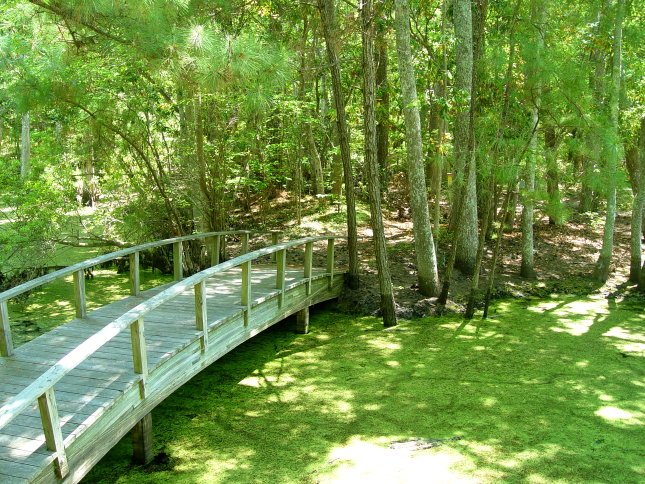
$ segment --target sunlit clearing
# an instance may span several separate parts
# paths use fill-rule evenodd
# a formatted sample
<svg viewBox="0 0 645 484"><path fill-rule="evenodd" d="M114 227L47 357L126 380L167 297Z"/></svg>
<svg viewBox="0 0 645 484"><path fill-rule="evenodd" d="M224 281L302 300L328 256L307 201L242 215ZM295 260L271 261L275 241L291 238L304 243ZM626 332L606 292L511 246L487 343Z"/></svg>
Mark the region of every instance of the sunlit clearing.
<svg viewBox="0 0 645 484"><path fill-rule="evenodd" d="M346 446L334 448L330 454L327 467L317 476L316 483L345 483L349 484L362 483L400 483L445 482L455 483L464 482L475 482L480 481L469 476L468 469L474 468L471 459L464 456L456 450L445 447L413 452L405 450L394 450L387 447L364 441L354 437Z"/></svg>
<svg viewBox="0 0 645 484"><path fill-rule="evenodd" d="M612 406L604 406L595 412L595 414L609 421L616 421L621 423L637 425L644 423L637 417L641 417L644 415L639 412L630 412L620 408Z"/></svg>

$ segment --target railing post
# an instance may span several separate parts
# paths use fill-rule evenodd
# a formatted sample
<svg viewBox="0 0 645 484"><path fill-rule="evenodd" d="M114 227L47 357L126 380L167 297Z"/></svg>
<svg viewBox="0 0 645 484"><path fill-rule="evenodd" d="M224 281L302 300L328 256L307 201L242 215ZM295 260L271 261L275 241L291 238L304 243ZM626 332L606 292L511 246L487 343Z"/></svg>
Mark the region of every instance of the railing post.
<svg viewBox="0 0 645 484"><path fill-rule="evenodd" d="M244 327L248 326L250 317L251 305L251 261L241 264L242 272L241 301L241 305L244 306Z"/></svg>
<svg viewBox="0 0 645 484"><path fill-rule="evenodd" d="M82 269L73 273L75 305L76 315L77 318L84 318L87 316L85 283L84 270Z"/></svg>
<svg viewBox="0 0 645 484"><path fill-rule="evenodd" d="M271 233L271 245L277 245L279 242L279 237L282 232L277 230L272 230ZM275 251L271 256L271 261L276 264L277 258L277 254Z"/></svg>
<svg viewBox="0 0 645 484"><path fill-rule="evenodd" d="M327 252L327 266L326 271L329 276L328 288L331 289L332 287L334 275L334 265L335 249L334 238L328 239Z"/></svg>
<svg viewBox="0 0 645 484"><path fill-rule="evenodd" d="M174 281L180 281L183 277L183 251L182 242L174 242L173 245L173 267Z"/></svg>
<svg viewBox="0 0 645 484"><path fill-rule="evenodd" d="M286 249L283 249L276 252L276 265L277 263L276 272L276 287L280 292L278 296L278 306L281 307L283 303L285 287L286 258Z"/></svg>
<svg viewBox="0 0 645 484"><path fill-rule="evenodd" d="M220 246L221 236L217 235L210 238L210 249L209 247L210 255L210 263L211 267L219 264L220 254Z"/></svg>
<svg viewBox="0 0 645 484"><path fill-rule="evenodd" d="M220 251L221 255L220 262L226 261L227 259L227 252L226 235L221 235Z"/></svg>
<svg viewBox="0 0 645 484"><path fill-rule="evenodd" d="M143 318L140 318L131 323L130 328L134 372L142 376L139 383L140 395L142 399L146 397L146 392L145 385L148 374L148 367L146 347L144 331L144 322Z"/></svg>
<svg viewBox="0 0 645 484"><path fill-rule="evenodd" d="M0 356L7 357L13 355L13 347L7 301L3 299L0 303Z"/></svg>
<svg viewBox="0 0 645 484"><path fill-rule="evenodd" d="M241 251L240 255L242 255L248 253L249 249L249 233L250 232L246 231L241 234Z"/></svg>
<svg viewBox="0 0 645 484"><path fill-rule="evenodd" d="M195 306L196 329L202 332L200 339L201 352L204 353L208 345L208 327L207 316L206 293L206 288L205 281L202 281L194 286Z"/></svg>
<svg viewBox="0 0 645 484"><path fill-rule="evenodd" d="M129 255L130 283L130 295L136 296L140 294L140 256L138 251Z"/></svg>
<svg viewBox="0 0 645 484"><path fill-rule="evenodd" d="M53 387L50 387L45 393L38 398L38 403L47 449L53 452L55 457L54 461L56 474L61 479L65 478L69 470L59 418L55 396Z"/></svg>
<svg viewBox="0 0 645 484"><path fill-rule="evenodd" d="M313 261L313 242L307 242L305 247L304 266L304 278L308 279L306 283L306 294L309 295L311 294L312 265Z"/></svg>

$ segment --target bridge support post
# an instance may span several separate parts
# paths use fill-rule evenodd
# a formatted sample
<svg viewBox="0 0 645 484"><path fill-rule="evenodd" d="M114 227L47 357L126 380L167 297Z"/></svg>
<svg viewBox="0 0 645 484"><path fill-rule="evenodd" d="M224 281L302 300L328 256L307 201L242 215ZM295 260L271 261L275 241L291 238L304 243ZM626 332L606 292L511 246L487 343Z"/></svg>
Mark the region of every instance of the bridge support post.
<svg viewBox="0 0 645 484"><path fill-rule="evenodd" d="M309 331L309 307L306 307L296 313L296 334L307 334Z"/></svg>
<svg viewBox="0 0 645 484"><path fill-rule="evenodd" d="M134 464L141 465L147 465L154 459L154 451L152 437L152 416L150 412L133 427L131 432L133 452L132 460Z"/></svg>
<svg viewBox="0 0 645 484"><path fill-rule="evenodd" d="M0 356L7 357L13 355L13 347L11 330L10 325L7 301L0 301Z"/></svg>

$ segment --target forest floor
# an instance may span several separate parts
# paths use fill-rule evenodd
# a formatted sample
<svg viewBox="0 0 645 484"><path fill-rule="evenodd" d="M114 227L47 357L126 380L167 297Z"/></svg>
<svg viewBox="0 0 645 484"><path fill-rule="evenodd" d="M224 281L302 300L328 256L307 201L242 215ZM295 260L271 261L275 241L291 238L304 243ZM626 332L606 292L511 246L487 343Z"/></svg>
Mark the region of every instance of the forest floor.
<svg viewBox="0 0 645 484"><path fill-rule="evenodd" d="M625 297L645 300L642 296L633 293L633 287L628 283L630 236L630 213L620 212L616 219L615 242L610 279L604 285L594 281L592 275L602 243L603 218L593 214L576 215L562 226L550 225L547 216L537 211L534 227L536 280L528 280L520 277L521 252L520 211L515 216L514 230L504 233L492 294L493 299L508 298L545 297L551 294L601 294L607 297ZM410 219L398 217L396 212L383 210L384 222L388 246L388 260L394 288L398 316L407 319L432 315L435 308L434 299L425 297L418 292L415 266L413 227ZM293 203L279 197L272 204L269 219L257 209L239 219L246 227L261 223L270 228L281 228L291 237L329 233L346 234L345 213L340 207L308 200L303 204L301 225L295 223ZM360 204L357 208L361 286L358 291L346 291L340 301L340 309L357 314L379 315L380 298L374 253L369 225L369 209ZM455 270L451 286L449 310L458 313L463 311L470 288L471 277ZM483 295L489 276L494 241L487 241L476 306L483 307ZM442 276L449 247L445 237L440 237L438 248L439 275ZM337 264L347 266L348 257L346 245L341 245L337 251ZM303 256L293 253L289 255L291 263L300 263Z"/></svg>
<svg viewBox="0 0 645 484"><path fill-rule="evenodd" d="M295 336L290 319L265 331L208 367L153 410L155 460L147 467L131 465L131 439L125 438L86 476L85 483L115 484L216 483L247 484L358 484L477 483L518 482L537 484L594 482L632 484L644 482L645 404L643 393L645 342L643 306L603 297L566 295L538 300L501 300L493 302L491 319L465 324L458 314L401 321L397 327L384 330L381 319L336 312L330 304L311 312L311 333Z"/></svg>

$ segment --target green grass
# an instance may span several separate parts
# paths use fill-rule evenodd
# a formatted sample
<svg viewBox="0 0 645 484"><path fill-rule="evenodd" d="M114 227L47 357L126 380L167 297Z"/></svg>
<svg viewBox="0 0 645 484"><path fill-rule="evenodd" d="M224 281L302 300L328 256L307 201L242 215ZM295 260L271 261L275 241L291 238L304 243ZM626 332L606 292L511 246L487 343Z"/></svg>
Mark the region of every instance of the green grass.
<svg viewBox="0 0 645 484"><path fill-rule="evenodd" d="M12 299L9 303L9 313L14 345L18 346L58 326L75 318L73 279L71 275L63 279L58 279L35 290L26 297ZM94 269L94 278L85 280L87 306L88 310L96 309L111 302L121 299L129 295L129 277L127 273L117 275L116 270L108 269ZM172 275L165 275L149 270L141 270L140 277L142 291L172 281Z"/></svg>
<svg viewBox="0 0 645 484"><path fill-rule="evenodd" d="M263 333L203 371L153 411L156 462L145 468L130 465L130 444L127 438L117 445L87 477L85 482L116 483L337 483L506 482L549 483L600 482L629 483L645 482L645 400L644 395L645 315L642 308L599 298L567 296L536 301L501 301L495 305L492 320L462 326L458 316L405 322L393 330L384 330L376 318L356 318L330 311L313 313L311 334L296 337L285 323ZM435 448L413 451L389 449L390 442L415 438L442 439L460 437Z"/></svg>

